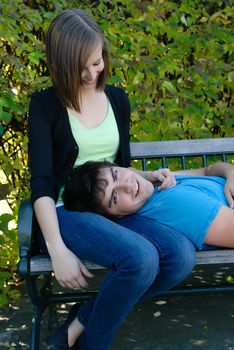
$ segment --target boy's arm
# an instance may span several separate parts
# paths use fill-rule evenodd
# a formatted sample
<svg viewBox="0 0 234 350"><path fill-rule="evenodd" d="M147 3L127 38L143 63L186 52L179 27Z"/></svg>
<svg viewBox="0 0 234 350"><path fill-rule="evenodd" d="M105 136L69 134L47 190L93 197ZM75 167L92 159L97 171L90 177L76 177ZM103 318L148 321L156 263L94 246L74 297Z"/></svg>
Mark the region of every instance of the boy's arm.
<svg viewBox="0 0 234 350"><path fill-rule="evenodd" d="M221 177L226 178L226 183L224 188L224 192L227 200L231 208L234 208L234 202L233 198L234 196L234 166L230 164L223 162L217 162L203 168L188 170L183 170L174 172L174 175L179 175L179 174L183 175L212 176L217 176Z"/></svg>
<svg viewBox="0 0 234 350"><path fill-rule="evenodd" d="M223 162L218 162L210 165L206 167L196 169L184 170L176 171L175 170L174 175L184 175L213 176L217 176L227 178L227 179L234 176L234 166L230 164Z"/></svg>

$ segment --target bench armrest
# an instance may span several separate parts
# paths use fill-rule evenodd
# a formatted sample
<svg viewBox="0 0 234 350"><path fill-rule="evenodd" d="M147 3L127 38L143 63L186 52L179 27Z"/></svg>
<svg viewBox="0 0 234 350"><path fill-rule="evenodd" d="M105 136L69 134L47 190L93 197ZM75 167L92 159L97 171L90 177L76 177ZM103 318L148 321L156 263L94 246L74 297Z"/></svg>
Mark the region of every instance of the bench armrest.
<svg viewBox="0 0 234 350"><path fill-rule="evenodd" d="M18 272L21 277L26 278L30 271L30 261L32 249L32 230L33 210L32 205L30 200L24 200L21 204L19 209L18 216L18 233L19 251L19 255L20 259L18 265Z"/></svg>

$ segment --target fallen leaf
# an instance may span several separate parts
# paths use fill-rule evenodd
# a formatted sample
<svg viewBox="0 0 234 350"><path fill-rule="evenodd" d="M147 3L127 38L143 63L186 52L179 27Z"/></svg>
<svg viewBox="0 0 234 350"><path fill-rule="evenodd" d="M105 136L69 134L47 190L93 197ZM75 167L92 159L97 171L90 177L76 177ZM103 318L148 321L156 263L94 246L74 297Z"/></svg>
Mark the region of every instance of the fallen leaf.
<svg viewBox="0 0 234 350"><path fill-rule="evenodd" d="M158 317L161 316L161 312L160 311L156 311L153 315L154 317Z"/></svg>
<svg viewBox="0 0 234 350"><path fill-rule="evenodd" d="M167 303L167 302L163 300L158 300L160 301L156 301L155 304L159 305L163 305Z"/></svg>

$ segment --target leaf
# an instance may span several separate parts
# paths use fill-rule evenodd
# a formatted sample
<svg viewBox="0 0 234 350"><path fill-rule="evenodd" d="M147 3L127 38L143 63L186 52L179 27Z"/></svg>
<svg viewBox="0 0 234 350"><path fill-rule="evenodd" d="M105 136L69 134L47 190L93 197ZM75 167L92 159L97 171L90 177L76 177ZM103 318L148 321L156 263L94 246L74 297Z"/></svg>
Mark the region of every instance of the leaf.
<svg viewBox="0 0 234 350"><path fill-rule="evenodd" d="M0 113L0 121L7 123L9 123L11 120L11 114L7 112L3 111L1 112Z"/></svg>
<svg viewBox="0 0 234 350"><path fill-rule="evenodd" d="M229 83L230 82L234 82L234 71L233 71L231 73L230 71L227 75Z"/></svg>
<svg viewBox="0 0 234 350"><path fill-rule="evenodd" d="M153 315L155 318L161 316L161 312L160 311L156 311Z"/></svg>
<svg viewBox="0 0 234 350"><path fill-rule="evenodd" d="M122 83L122 79L119 77L115 75L114 75L110 77L109 80L110 84Z"/></svg>
<svg viewBox="0 0 234 350"><path fill-rule="evenodd" d="M228 283L233 283L234 279L231 275L229 275L225 278Z"/></svg>
<svg viewBox="0 0 234 350"><path fill-rule="evenodd" d="M174 86L173 86L171 82L165 81L164 80L162 87L168 91L173 95L176 94L176 90Z"/></svg>
<svg viewBox="0 0 234 350"><path fill-rule="evenodd" d="M8 299L6 295L2 293L0 293L0 306L4 306L8 304Z"/></svg>
<svg viewBox="0 0 234 350"><path fill-rule="evenodd" d="M163 300L158 300L160 301L156 301L155 304L160 305L165 305L167 302Z"/></svg>
<svg viewBox="0 0 234 350"><path fill-rule="evenodd" d="M1 123L0 125L0 138L4 133L5 129L3 125Z"/></svg>
<svg viewBox="0 0 234 350"><path fill-rule="evenodd" d="M183 23L187 28L188 24L187 22L184 14L182 14L180 18L181 23Z"/></svg>
<svg viewBox="0 0 234 350"><path fill-rule="evenodd" d="M29 55L28 56L31 62L31 63L38 64L40 63L40 60L44 58L44 53L37 51L29 53Z"/></svg>
<svg viewBox="0 0 234 350"><path fill-rule="evenodd" d="M210 89L205 89L205 94L213 99L217 100L218 96L215 91L214 91Z"/></svg>

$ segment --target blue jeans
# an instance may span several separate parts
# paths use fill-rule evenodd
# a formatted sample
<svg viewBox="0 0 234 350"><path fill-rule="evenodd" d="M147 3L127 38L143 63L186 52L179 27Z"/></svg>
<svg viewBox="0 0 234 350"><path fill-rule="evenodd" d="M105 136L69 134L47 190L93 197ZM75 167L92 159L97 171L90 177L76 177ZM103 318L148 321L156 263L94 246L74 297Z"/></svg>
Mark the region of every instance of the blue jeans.
<svg viewBox="0 0 234 350"><path fill-rule="evenodd" d="M182 281L192 270L195 264L195 249L191 242L180 233L146 218L141 217L136 214L119 219L114 222L96 214L87 212L83 213L68 211L62 206L57 208L59 222L62 238L69 249L82 259L90 261L106 267L109 269L99 289L98 295L81 306L78 316L79 321L85 326L85 330L79 339L79 350L105 350L109 349L114 336L124 320L135 304L142 299L156 295L172 287Z"/></svg>

